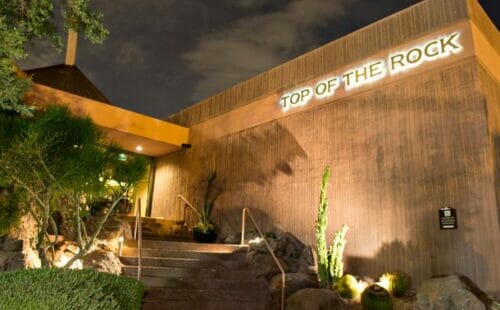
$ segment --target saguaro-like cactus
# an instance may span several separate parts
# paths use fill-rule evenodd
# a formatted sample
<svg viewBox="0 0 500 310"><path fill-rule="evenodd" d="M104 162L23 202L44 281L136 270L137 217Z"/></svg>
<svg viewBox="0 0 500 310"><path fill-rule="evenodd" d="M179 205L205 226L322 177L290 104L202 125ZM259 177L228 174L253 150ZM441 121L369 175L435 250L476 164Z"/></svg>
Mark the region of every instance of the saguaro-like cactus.
<svg viewBox="0 0 500 310"><path fill-rule="evenodd" d="M330 167L326 166L323 174L320 193L320 200L318 208L318 214L316 222L316 237L317 245L318 267L318 275L320 283L323 287L330 287L335 281L343 276L343 266L342 257L346 242L345 236L349 226L343 225L342 227L335 235L332 246L328 249L327 247L326 234L328 223L328 208L327 187L330 175Z"/></svg>
<svg viewBox="0 0 500 310"><path fill-rule="evenodd" d="M326 166L324 170L322 180L320 192L320 200L318 208L318 214L316 222L316 238L317 246L318 268L318 275L320 282L320 284L324 287L331 283L331 280L329 268L328 251L326 243L326 233L328 222L328 208L327 187L330 175L330 167Z"/></svg>

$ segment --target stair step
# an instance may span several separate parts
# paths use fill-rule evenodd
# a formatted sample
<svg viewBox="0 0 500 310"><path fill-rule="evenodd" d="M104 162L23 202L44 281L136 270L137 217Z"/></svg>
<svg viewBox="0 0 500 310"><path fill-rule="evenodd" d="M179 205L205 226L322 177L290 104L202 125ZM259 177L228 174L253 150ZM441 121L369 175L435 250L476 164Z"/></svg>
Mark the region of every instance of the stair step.
<svg viewBox="0 0 500 310"><path fill-rule="evenodd" d="M264 299L268 296L268 290L262 290L236 289L224 290L202 289L167 288L152 288L148 290L145 300L150 301L160 301L183 300L193 301L197 300L210 301L250 301Z"/></svg>
<svg viewBox="0 0 500 310"><path fill-rule="evenodd" d="M212 260L220 258L221 256L225 256L232 257L232 253L235 258L239 256L243 260L246 252L234 252L236 253L226 252L215 253L207 252L185 251L180 251L164 249L146 248L142 248L142 256L147 257L158 257L179 258L183 258L205 260ZM122 255L126 256L138 256L137 248L124 247Z"/></svg>
<svg viewBox="0 0 500 310"><path fill-rule="evenodd" d="M141 222L142 224L157 223L164 225L184 225L184 222L181 220L170 220L159 218L145 217L141 217ZM118 219L126 220L131 223L135 223L136 219L136 217L135 216L117 215Z"/></svg>
<svg viewBox="0 0 500 310"><path fill-rule="evenodd" d="M193 237L191 232L183 233L185 232L151 232L143 231L142 233L143 239L161 239L166 238L186 240L193 240Z"/></svg>
<svg viewBox="0 0 500 310"><path fill-rule="evenodd" d="M148 289L159 288L175 288L194 289L215 290L241 290L245 289L252 290L267 290L267 283L262 279L257 279L251 278L245 281L239 280L214 279L198 278L195 277L175 278L155 277L147 276L141 276L141 281ZM125 277L132 278L137 278L134 276L125 275Z"/></svg>
<svg viewBox="0 0 500 310"><path fill-rule="evenodd" d="M214 243L210 244L204 243L198 243L177 241L159 240L155 240L146 239L142 240L142 249L161 249L165 250L188 251L200 252L221 253L232 253L242 248L238 245L220 244ZM131 248L137 248L137 241L126 241L124 246Z"/></svg>
<svg viewBox="0 0 500 310"><path fill-rule="evenodd" d="M270 309L267 302L261 301L247 301L243 302L239 301L205 301L201 300L187 301L183 300L181 301L167 301L169 302L161 301L145 301L142 309L147 310L166 310L170 309L179 310L232 310L236 309L241 310L261 310Z"/></svg>
<svg viewBox="0 0 500 310"><path fill-rule="evenodd" d="M249 267L244 260L236 260L230 256L224 255L211 260L205 259L206 260L183 258L159 257L142 257L142 266L165 267L194 268L194 269L207 268L212 268L234 270L245 269ZM121 256L120 259L123 265L136 266L138 265L138 260L136 256Z"/></svg>
<svg viewBox="0 0 500 310"><path fill-rule="evenodd" d="M253 273L249 270L224 270L213 268L193 268L171 267L163 267L143 266L141 269L141 275L153 277L176 278L191 277L216 279L217 278L222 278L228 280L245 280L254 277ZM122 274L124 275L137 276L137 266L122 266Z"/></svg>

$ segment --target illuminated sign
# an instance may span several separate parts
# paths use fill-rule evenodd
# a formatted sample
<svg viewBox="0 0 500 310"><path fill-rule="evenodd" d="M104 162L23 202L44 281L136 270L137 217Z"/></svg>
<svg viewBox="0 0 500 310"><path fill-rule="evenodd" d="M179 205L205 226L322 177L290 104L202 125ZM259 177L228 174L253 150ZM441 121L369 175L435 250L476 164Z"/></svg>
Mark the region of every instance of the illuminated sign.
<svg viewBox="0 0 500 310"><path fill-rule="evenodd" d="M380 80L389 75L394 75L417 67L424 63L447 57L450 55L459 53L463 47L459 44L460 33L455 32L448 35L442 36L435 39L413 47L407 50L403 50L389 55L386 59L380 59L348 70L339 76L334 76L321 80L312 86L308 86L285 93L280 98L279 103L285 112L290 109L306 105L312 98L316 98L320 99L333 96L338 88L343 86L346 91Z"/></svg>

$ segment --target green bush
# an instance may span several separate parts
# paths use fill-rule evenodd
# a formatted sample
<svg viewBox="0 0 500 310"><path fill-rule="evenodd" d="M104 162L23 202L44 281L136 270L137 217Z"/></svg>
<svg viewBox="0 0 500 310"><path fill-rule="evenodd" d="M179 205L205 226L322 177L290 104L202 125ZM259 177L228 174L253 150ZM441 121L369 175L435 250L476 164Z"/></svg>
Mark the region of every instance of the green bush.
<svg viewBox="0 0 500 310"><path fill-rule="evenodd" d="M84 309L88 310L107 309L140 309L145 290L143 284L133 279L87 270L51 269L39 269L18 270L13 272L0 273L0 309L18 310L61 310Z"/></svg>

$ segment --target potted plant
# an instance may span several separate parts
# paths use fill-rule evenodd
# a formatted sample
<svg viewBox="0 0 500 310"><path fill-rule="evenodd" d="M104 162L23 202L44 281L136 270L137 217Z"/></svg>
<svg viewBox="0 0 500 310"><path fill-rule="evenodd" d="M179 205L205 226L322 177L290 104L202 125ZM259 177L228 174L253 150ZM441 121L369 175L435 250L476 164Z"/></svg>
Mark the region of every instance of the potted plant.
<svg viewBox="0 0 500 310"><path fill-rule="evenodd" d="M198 222L193 228L193 236L195 241L203 243L212 243L216 241L217 237L217 228L214 223L210 222L210 215L214 205L217 195L212 195L211 192L214 180L216 179L216 175L215 164L214 167L210 173L207 182L207 187L205 192L203 209L199 212L196 212L198 218Z"/></svg>

